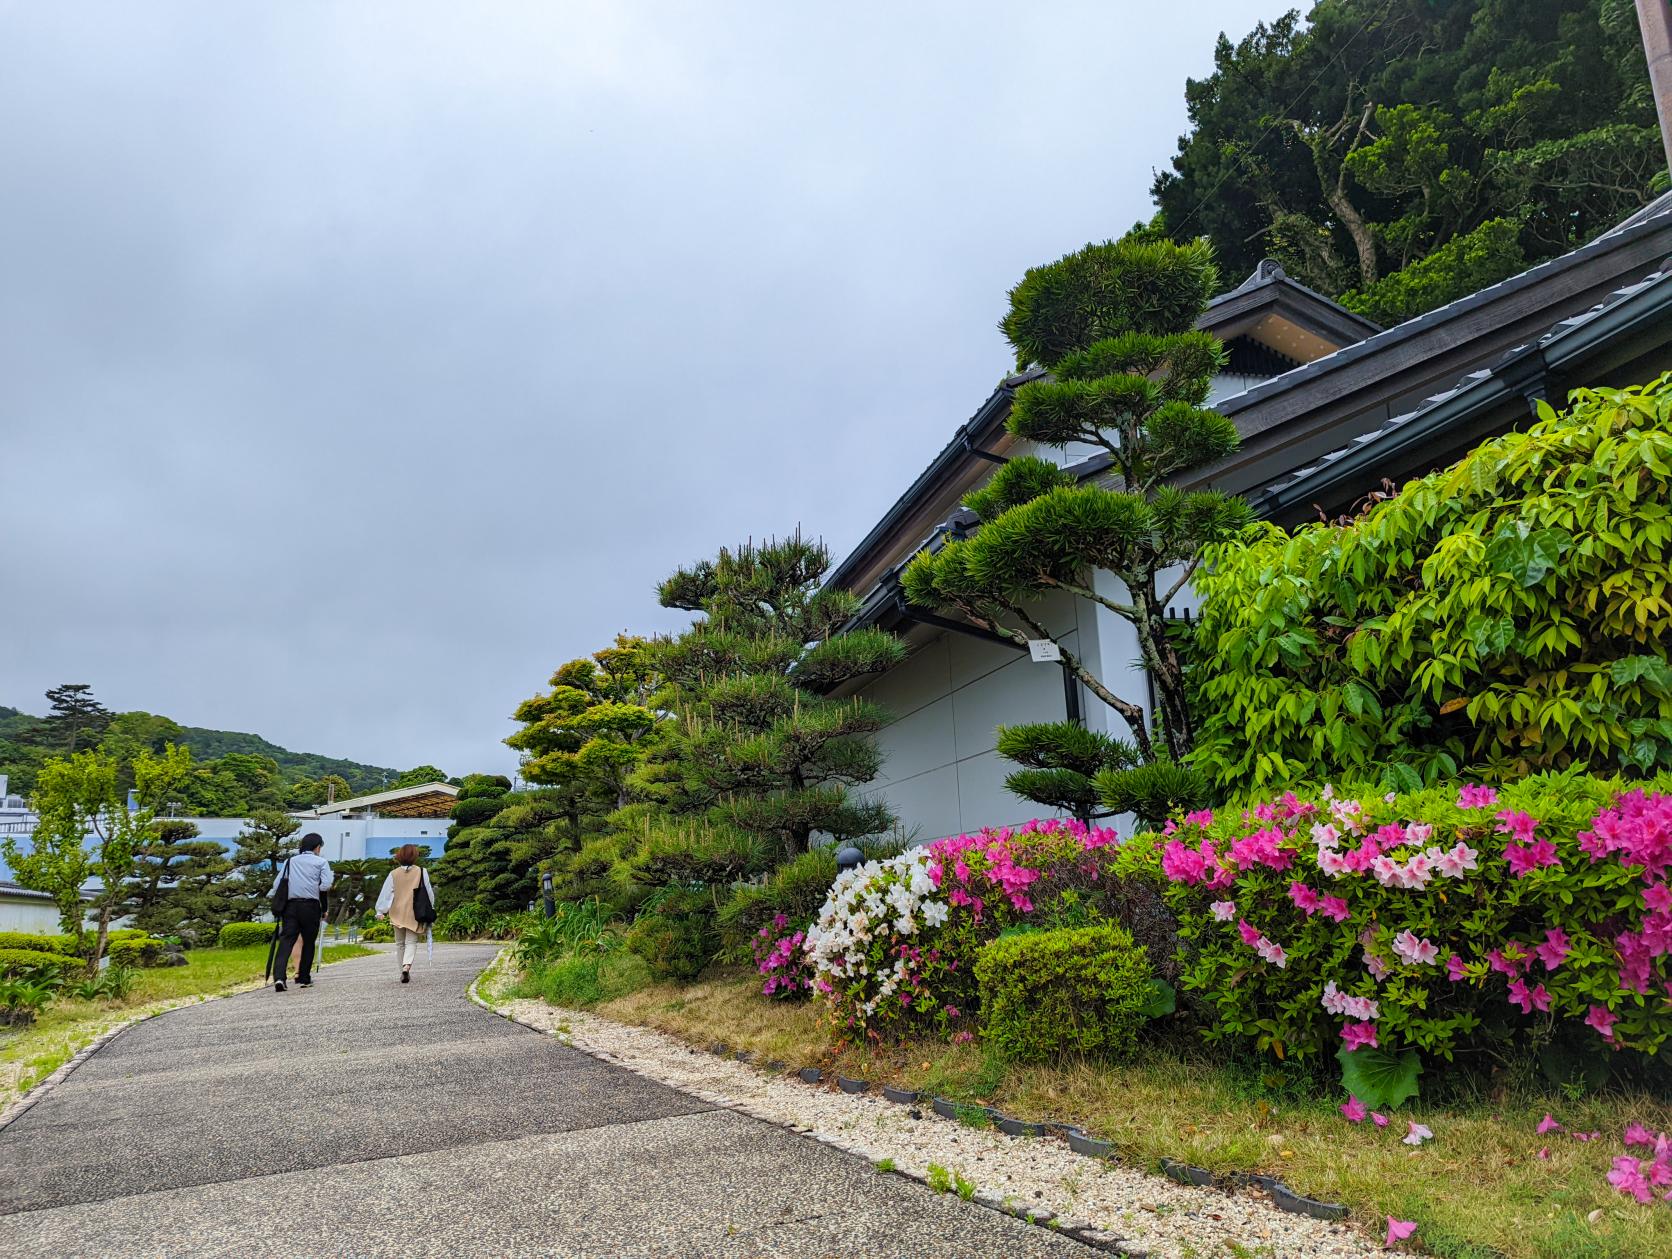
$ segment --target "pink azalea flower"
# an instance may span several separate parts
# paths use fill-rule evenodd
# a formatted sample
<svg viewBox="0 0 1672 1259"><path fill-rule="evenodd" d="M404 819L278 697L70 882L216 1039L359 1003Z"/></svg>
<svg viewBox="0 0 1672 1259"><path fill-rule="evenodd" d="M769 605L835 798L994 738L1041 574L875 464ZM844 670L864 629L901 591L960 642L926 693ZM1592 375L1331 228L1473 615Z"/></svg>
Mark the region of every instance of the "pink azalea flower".
<svg viewBox="0 0 1672 1259"><path fill-rule="evenodd" d="M1355 1096L1350 1096L1349 1101L1338 1108L1344 1117L1350 1122L1356 1124L1361 1123L1367 1116L1367 1107Z"/></svg>
<svg viewBox="0 0 1672 1259"><path fill-rule="evenodd" d="M1646 909L1665 912L1672 911L1672 884L1663 882L1647 887L1643 894L1643 901Z"/></svg>
<svg viewBox="0 0 1672 1259"><path fill-rule="evenodd" d="M1613 1025L1619 1021L1617 1015L1603 1005L1594 1005L1585 1016L1585 1023L1591 1027L1596 1028L1605 1040L1613 1040Z"/></svg>
<svg viewBox="0 0 1672 1259"><path fill-rule="evenodd" d="M1537 1157L1541 1160L1549 1160L1550 1156L1550 1152L1549 1147L1541 1147L1537 1153Z"/></svg>
<svg viewBox="0 0 1672 1259"><path fill-rule="evenodd" d="M1426 823L1413 823L1408 828L1408 832L1412 841L1419 843L1425 843L1431 836L1433 832L1433 825Z"/></svg>
<svg viewBox="0 0 1672 1259"><path fill-rule="evenodd" d="M1384 979L1389 972L1389 966L1377 955L1367 954L1365 958L1366 969L1378 982Z"/></svg>
<svg viewBox="0 0 1672 1259"><path fill-rule="evenodd" d="M1242 939L1249 947L1256 947L1262 937L1260 932L1244 919L1238 921L1238 929Z"/></svg>
<svg viewBox="0 0 1672 1259"><path fill-rule="evenodd" d="M1370 1118L1377 1128L1386 1128L1390 1122L1388 1117L1378 1112L1371 1112Z"/></svg>
<svg viewBox="0 0 1672 1259"><path fill-rule="evenodd" d="M1325 848L1319 850L1317 859L1320 870L1334 878L1339 878L1348 873L1352 872L1352 868L1346 858L1334 850Z"/></svg>
<svg viewBox="0 0 1672 1259"><path fill-rule="evenodd" d="M1320 822L1314 824L1311 829L1311 837L1320 848L1332 848L1340 842L1340 833L1337 827L1331 823Z"/></svg>
<svg viewBox="0 0 1672 1259"><path fill-rule="evenodd" d="M1297 881L1292 883L1288 890L1289 897L1296 907L1310 917L1319 908L1321 901L1320 894L1305 883Z"/></svg>
<svg viewBox="0 0 1672 1259"><path fill-rule="evenodd" d="M1508 999L1510 1004L1518 1006L1525 1015L1531 1013L1533 1006L1533 999L1524 979L1516 978L1508 985Z"/></svg>
<svg viewBox="0 0 1672 1259"><path fill-rule="evenodd" d="M1349 916L1349 908L1344 898L1337 896L1323 896L1319 904L1319 912L1337 923L1345 922Z"/></svg>
<svg viewBox="0 0 1672 1259"><path fill-rule="evenodd" d="M1453 983L1462 981L1465 977L1465 965L1462 958L1458 954L1452 953L1448 959L1446 966L1448 978Z"/></svg>
<svg viewBox="0 0 1672 1259"><path fill-rule="evenodd" d="M1562 1131L1563 1125L1557 1121L1547 1112L1536 1127L1537 1133L1542 1136L1554 1131Z"/></svg>
<svg viewBox="0 0 1672 1259"><path fill-rule="evenodd" d="M1216 901L1211 904L1210 908L1213 915L1216 919L1223 922L1229 921L1236 916L1237 907L1233 901Z"/></svg>
<svg viewBox="0 0 1672 1259"><path fill-rule="evenodd" d="M1600 1131L1582 1132L1575 1131L1570 1134L1574 1140L1583 1143L1588 1143L1600 1139L1601 1135Z"/></svg>
<svg viewBox="0 0 1672 1259"><path fill-rule="evenodd" d="M1286 968L1286 953L1282 946L1262 936L1255 948L1262 959L1280 968Z"/></svg>
<svg viewBox="0 0 1672 1259"><path fill-rule="evenodd" d="M1647 1178L1643 1172L1640 1158L1621 1156L1613 1160L1613 1168L1607 1175L1607 1179L1619 1192L1634 1197L1638 1202L1646 1204L1653 1200L1653 1194Z"/></svg>
<svg viewBox="0 0 1672 1259"><path fill-rule="evenodd" d="M1546 933L1545 941L1533 949L1548 971L1554 971L1564 962L1570 950L1572 940L1559 928L1549 928Z"/></svg>
<svg viewBox="0 0 1672 1259"><path fill-rule="evenodd" d="M1408 1121L1408 1130L1406 1136L1402 1139L1402 1143L1413 1146L1420 1146L1426 1141L1432 1139L1433 1135L1432 1131L1425 1125L1414 1122Z"/></svg>
<svg viewBox="0 0 1672 1259"><path fill-rule="evenodd" d="M1478 869L1478 852L1461 841L1437 859L1436 865L1442 875L1454 879L1461 879L1469 872Z"/></svg>
<svg viewBox="0 0 1672 1259"><path fill-rule="evenodd" d="M1626 1146L1638 1146L1651 1147L1655 1145L1656 1137L1646 1126L1638 1122L1633 1122L1627 1126L1623 1139Z"/></svg>
<svg viewBox="0 0 1672 1259"><path fill-rule="evenodd" d="M1457 804L1460 809L1489 807L1497 801L1496 791L1489 787L1477 785L1464 785L1460 791Z"/></svg>
<svg viewBox="0 0 1672 1259"><path fill-rule="evenodd" d="M1522 878L1542 867L1559 867L1560 863L1554 844L1547 839L1522 844L1512 843L1506 844L1505 859L1515 877Z"/></svg>
<svg viewBox="0 0 1672 1259"><path fill-rule="evenodd" d="M1385 1248L1391 1248L1400 1242L1409 1238L1415 1233L1417 1226L1416 1221L1402 1221L1388 1215L1385 1242Z"/></svg>
<svg viewBox="0 0 1672 1259"><path fill-rule="evenodd" d="M1376 1023L1348 1022L1343 1024L1341 1036L1348 1050L1354 1050L1365 1047L1374 1048L1378 1047Z"/></svg>
<svg viewBox="0 0 1672 1259"><path fill-rule="evenodd" d="M1512 835L1518 840L1524 843L1532 841L1538 822L1523 811L1506 809L1495 815L1499 824L1496 828L1499 833Z"/></svg>
<svg viewBox="0 0 1672 1259"><path fill-rule="evenodd" d="M1420 939L1408 928L1394 937L1392 948L1396 955L1413 965L1432 965L1438 957L1438 948L1425 938Z"/></svg>

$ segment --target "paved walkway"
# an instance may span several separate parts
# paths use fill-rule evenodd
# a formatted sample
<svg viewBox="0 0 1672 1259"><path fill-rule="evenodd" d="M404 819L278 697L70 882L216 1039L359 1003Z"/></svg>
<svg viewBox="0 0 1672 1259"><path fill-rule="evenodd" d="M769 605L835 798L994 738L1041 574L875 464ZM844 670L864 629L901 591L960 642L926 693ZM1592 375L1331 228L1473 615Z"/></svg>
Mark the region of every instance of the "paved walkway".
<svg viewBox="0 0 1672 1259"><path fill-rule="evenodd" d="M489 946L437 946L433 964L420 959L413 985L398 985L388 955L332 964L311 991L257 992L177 1010L133 1027L79 1067L58 1088L0 1133L0 1256L564 1256L1017 1257L1084 1257L1092 1252L1063 1238L887 1175L828 1147L632 1075L484 1012L469 1002L464 990L494 952Z"/></svg>

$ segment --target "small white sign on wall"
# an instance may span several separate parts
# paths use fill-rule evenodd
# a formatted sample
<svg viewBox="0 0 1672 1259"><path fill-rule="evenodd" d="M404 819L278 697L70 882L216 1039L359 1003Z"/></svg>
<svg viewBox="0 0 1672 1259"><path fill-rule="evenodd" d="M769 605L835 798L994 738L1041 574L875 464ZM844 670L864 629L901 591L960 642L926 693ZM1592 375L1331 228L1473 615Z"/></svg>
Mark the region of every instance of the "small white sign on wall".
<svg viewBox="0 0 1672 1259"><path fill-rule="evenodd" d="M1059 645L1054 641L1047 639L1029 640L1029 648L1032 661L1037 662L1060 662L1061 654Z"/></svg>

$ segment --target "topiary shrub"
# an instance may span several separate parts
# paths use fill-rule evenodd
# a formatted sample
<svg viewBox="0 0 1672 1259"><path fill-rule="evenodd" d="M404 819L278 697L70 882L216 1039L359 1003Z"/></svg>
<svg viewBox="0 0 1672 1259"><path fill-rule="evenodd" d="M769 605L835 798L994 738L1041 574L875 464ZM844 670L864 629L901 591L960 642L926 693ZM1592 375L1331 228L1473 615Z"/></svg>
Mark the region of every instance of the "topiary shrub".
<svg viewBox="0 0 1672 1259"><path fill-rule="evenodd" d="M1575 391L1564 415L1541 403L1539 423L1485 443L1449 469L1412 482L1349 525L1313 524L1290 533L1269 524L1252 527L1240 540L1209 547L1194 580L1203 602L1194 655L1198 733L1191 761L1221 788L1246 791L1289 782L1380 778L1386 788L1408 791L1470 771L1470 776L1498 782L1568 765L1648 774L1672 765L1672 599L1672 376L1638 389Z"/></svg>
<svg viewBox="0 0 1672 1259"><path fill-rule="evenodd" d="M71 936L59 934L44 934L8 931L0 931L0 949L21 949L69 955L76 954L76 943Z"/></svg>
<svg viewBox="0 0 1672 1259"><path fill-rule="evenodd" d="M83 965L82 959L51 951L20 948L0 947L0 975L9 975L38 969L56 972Z"/></svg>
<svg viewBox="0 0 1672 1259"><path fill-rule="evenodd" d="M276 930L276 923L265 923L235 922L222 925L216 941L221 948L242 948L257 945L268 945Z"/></svg>
<svg viewBox="0 0 1672 1259"><path fill-rule="evenodd" d="M450 818L462 828L481 824L494 817L506 807L498 795L461 798L453 807L450 813Z"/></svg>
<svg viewBox="0 0 1672 1259"><path fill-rule="evenodd" d="M1041 1062L1066 1054L1124 1056L1131 1053L1156 1001L1156 989L1146 950L1135 944L1129 932L1113 924L1088 927L1022 932L1004 935L982 947L975 964L983 1039L1017 1062Z"/></svg>
<svg viewBox="0 0 1672 1259"><path fill-rule="evenodd" d="M166 952L165 941L157 937L146 936L138 939L129 938L108 940L106 951L112 965L124 965L138 967L156 967L163 964Z"/></svg>
<svg viewBox="0 0 1672 1259"><path fill-rule="evenodd" d="M626 941L629 950L643 959L653 976L679 982L693 982L718 952L718 944L713 903L708 893L702 891L668 890L653 898L649 910L640 914L627 934Z"/></svg>

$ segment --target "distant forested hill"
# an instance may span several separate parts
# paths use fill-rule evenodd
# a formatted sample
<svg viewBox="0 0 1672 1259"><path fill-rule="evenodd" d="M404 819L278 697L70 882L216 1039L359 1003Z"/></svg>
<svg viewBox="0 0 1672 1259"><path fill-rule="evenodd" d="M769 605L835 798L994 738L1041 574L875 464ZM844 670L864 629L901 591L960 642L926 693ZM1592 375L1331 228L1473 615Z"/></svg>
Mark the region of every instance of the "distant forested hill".
<svg viewBox="0 0 1672 1259"><path fill-rule="evenodd" d="M262 756L274 760L288 777L318 778L335 774L346 780L356 794L375 792L392 783L401 771L317 754L293 752L277 745L256 734L191 727L181 727L181 742L190 747L198 760L210 760L234 753Z"/></svg>

